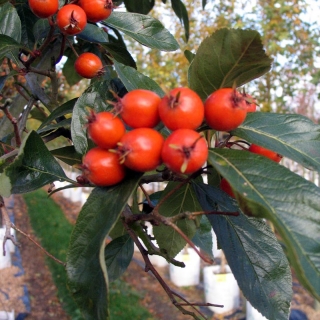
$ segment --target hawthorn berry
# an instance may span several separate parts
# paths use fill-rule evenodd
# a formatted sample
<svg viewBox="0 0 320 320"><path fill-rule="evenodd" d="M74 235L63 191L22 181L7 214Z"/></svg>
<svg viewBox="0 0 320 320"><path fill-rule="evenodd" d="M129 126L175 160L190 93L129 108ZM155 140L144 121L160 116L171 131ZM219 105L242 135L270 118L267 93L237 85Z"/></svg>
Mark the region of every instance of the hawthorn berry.
<svg viewBox="0 0 320 320"><path fill-rule="evenodd" d="M205 163L207 159L208 155L208 148L206 140L196 131L189 129L177 129L170 134L165 141L162 150L162 159L165 165L172 171L177 173L190 174L200 169Z"/></svg>
<svg viewBox="0 0 320 320"><path fill-rule="evenodd" d="M62 7L58 12L56 18L57 24L61 32L68 35L74 35L80 33L85 27L87 23L87 19L85 11L79 6L74 4L67 4Z"/></svg>
<svg viewBox="0 0 320 320"><path fill-rule="evenodd" d="M163 97L159 105L159 112L160 118L166 127L171 130L175 130L184 128L189 129L195 129L199 127L203 121L204 117L204 107L203 103L201 99L196 92L190 89L185 87L177 88L170 91L169 94Z"/></svg>
<svg viewBox="0 0 320 320"><path fill-rule="evenodd" d="M138 128L130 131L125 134L120 140L118 144L118 153L120 154L120 158L125 166L135 171L144 172L155 170L161 163L161 151L163 146L164 140L161 134L157 131L151 128Z"/></svg>
<svg viewBox="0 0 320 320"><path fill-rule="evenodd" d="M235 129L245 120L247 113L247 108L245 100L241 94L233 88L222 88L213 92L207 99L204 104L205 108L205 119L208 125L215 130L220 131L229 131Z"/></svg>
<svg viewBox="0 0 320 320"><path fill-rule="evenodd" d="M98 56L94 54L89 52L85 52L85 53L80 54L78 58L76 60L74 66L77 73L81 76L88 79L91 79L103 73L103 65L101 60Z"/></svg>
<svg viewBox="0 0 320 320"><path fill-rule="evenodd" d="M59 5L59 1L57 0L28 0L29 6L31 10L37 17L42 18L47 18L51 16L57 12L58 10Z"/></svg>
<svg viewBox="0 0 320 320"><path fill-rule="evenodd" d="M93 184L97 186L111 186L116 184L120 182L124 179L126 172L125 166L120 163L118 154L101 148L100 147L96 147L89 150L84 157L82 166L83 172L83 176L87 179Z"/></svg>
<svg viewBox="0 0 320 320"><path fill-rule="evenodd" d="M124 123L120 119L110 112L106 111L96 113L92 111L88 119L88 134L92 141L99 147L107 149L116 147L117 144L125 133L126 131Z"/></svg>

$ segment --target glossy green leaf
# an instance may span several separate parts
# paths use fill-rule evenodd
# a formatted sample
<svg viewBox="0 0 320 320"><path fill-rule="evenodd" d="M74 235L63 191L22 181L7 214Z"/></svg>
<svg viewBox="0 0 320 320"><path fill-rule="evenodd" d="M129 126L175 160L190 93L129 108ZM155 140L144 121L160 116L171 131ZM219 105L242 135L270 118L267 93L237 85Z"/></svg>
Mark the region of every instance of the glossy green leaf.
<svg viewBox="0 0 320 320"><path fill-rule="evenodd" d="M104 21L103 20L103 24L109 25L121 31L127 35L131 37L142 44L148 47L164 51L174 51L180 48L177 42L170 32L160 23L160 21L150 16L134 13L123 12L119 12L113 11L110 17Z"/></svg>
<svg viewBox="0 0 320 320"><path fill-rule="evenodd" d="M125 86L128 91L132 91L132 90L140 88L141 89L145 89L153 91L162 97L164 94L163 90L161 88L155 81L139 72L135 69L131 67L127 66L115 61L114 64L117 73L119 77Z"/></svg>
<svg viewBox="0 0 320 320"><path fill-rule="evenodd" d="M108 109L105 101L97 91L89 88L87 92L80 96L75 104L72 117L71 130L72 140L76 149L77 153L82 154L82 155L86 153L88 148L87 131L86 129L88 113L88 107L96 111L102 111Z"/></svg>
<svg viewBox="0 0 320 320"><path fill-rule="evenodd" d="M88 23L85 28L81 33L77 34L77 38L79 38L89 42L96 43L106 43L109 41L108 38L108 33L103 30L103 28L96 26L98 25Z"/></svg>
<svg viewBox="0 0 320 320"><path fill-rule="evenodd" d="M248 113L246 120L241 126L231 132L234 135L272 150L301 164L306 167L320 172L320 126L314 123L307 117L297 114L287 114L265 113L255 112L257 113Z"/></svg>
<svg viewBox="0 0 320 320"><path fill-rule="evenodd" d="M184 52L184 56L186 57L190 64L192 62L195 56L195 54L189 50L185 50Z"/></svg>
<svg viewBox="0 0 320 320"><path fill-rule="evenodd" d="M48 19L39 19L34 25L33 29L33 33L35 38L35 41L38 42L45 38L47 35L49 31L50 27Z"/></svg>
<svg viewBox="0 0 320 320"><path fill-rule="evenodd" d="M171 217L182 212L190 211L189 212L201 211L201 207L192 188L188 183L180 188L172 195L160 206L159 211L160 214L167 217ZM175 257L184 247L186 244L185 240L173 229L167 226L161 225L153 228L153 233L161 250L165 250L171 257ZM196 224L198 220L183 219L185 220L180 220L175 224L191 239L195 235L197 227ZM165 189L162 195L162 199L180 183L170 182Z"/></svg>
<svg viewBox="0 0 320 320"><path fill-rule="evenodd" d="M24 45L32 50L34 46L35 37L34 36L33 32L34 24L39 20L31 11L27 3L17 3L16 8L21 21L21 41Z"/></svg>
<svg viewBox="0 0 320 320"><path fill-rule="evenodd" d="M139 0L141 1L133 0L124 0L124 3L126 7L127 11L132 12L143 14L147 14L151 11L154 6L155 2L155 0Z"/></svg>
<svg viewBox="0 0 320 320"><path fill-rule="evenodd" d="M126 47L117 42L116 43L112 42L108 42L110 43L103 44L103 46L112 56L118 62L136 69L136 63L129 52Z"/></svg>
<svg viewBox="0 0 320 320"><path fill-rule="evenodd" d="M74 146L66 146L56 149L50 150L51 154L55 157L62 161L71 166L78 165L82 163L82 156L76 152Z"/></svg>
<svg viewBox="0 0 320 320"><path fill-rule="evenodd" d="M181 0L171 0L171 5L173 10L178 18L183 25L184 26L186 42L189 40L189 21L188 12L184 4Z"/></svg>
<svg viewBox="0 0 320 320"><path fill-rule="evenodd" d="M261 76L270 70L271 66L271 59L265 54L259 33L253 30L231 29L222 28L215 32L209 37L202 42L188 71L189 86L199 94L202 99L206 99L211 93L219 88L226 87L240 86L248 82Z"/></svg>
<svg viewBox="0 0 320 320"><path fill-rule="evenodd" d="M299 280L315 297L320 298L320 206L319 200L320 196L320 188L284 167L264 157L244 151L236 150L212 149L209 153L208 161L228 180L234 191L241 208L245 213L271 220L284 242L288 258L294 269Z"/></svg>
<svg viewBox="0 0 320 320"><path fill-rule="evenodd" d="M223 250L229 265L235 277L242 292L248 301L261 313L268 319L279 320L284 320L288 319L290 304L292 297L292 282L290 266L281 246L278 242L276 237L267 224L260 219L250 218L241 213L238 207L229 201L228 196L222 197L220 189L204 184L194 184L199 200L204 210L209 211L216 210L217 202L220 211L233 212L239 211L240 215L236 217L234 216L210 215L207 216L215 232L220 246ZM215 298L219 301L219 297Z"/></svg>
<svg viewBox="0 0 320 320"><path fill-rule="evenodd" d="M56 123L50 124L48 125L44 128L37 130L37 133L41 134L41 136L43 136L47 133L55 130L59 128L64 128L69 129L71 124L71 118L67 118L69 119L64 119Z"/></svg>
<svg viewBox="0 0 320 320"><path fill-rule="evenodd" d="M8 56L15 56L18 52L19 48L23 47L22 46L22 45L10 37L5 35L1 35L0 33L0 59L1 59Z"/></svg>
<svg viewBox="0 0 320 320"><path fill-rule="evenodd" d="M82 312L85 319L90 320L104 320L108 318L108 279L107 268L105 262L105 241L107 236L125 207L129 198L135 189L141 176L135 175L128 178L125 182L113 187L107 188L95 188L82 208L73 232L71 236L67 257L67 265L68 285L75 300Z"/></svg>
<svg viewBox="0 0 320 320"><path fill-rule="evenodd" d="M19 17L15 8L11 3L8 2L1 6L0 7L0 34L9 36L10 37L16 41L19 42L21 41L21 22Z"/></svg>
<svg viewBox="0 0 320 320"><path fill-rule="evenodd" d="M58 180L64 180L67 178L63 170L56 160L51 154L40 137L35 131L31 131L29 135L26 138L21 147L18 155L12 164L9 165L0 176L0 194L6 197L12 194L17 194L29 192L37 189L51 182Z"/></svg>
<svg viewBox="0 0 320 320"><path fill-rule="evenodd" d="M212 228L211 225L206 216L202 216L200 220L199 226L196 231L196 233L192 239L192 242L202 250L207 253L210 258L214 258L212 249L213 251L212 231L211 233Z"/></svg>
<svg viewBox="0 0 320 320"><path fill-rule="evenodd" d="M134 250L134 243L128 234L126 234L113 240L106 246L105 251L105 259L108 272L108 277L110 282L111 282L117 279L125 272L131 261L133 256Z"/></svg>
<svg viewBox="0 0 320 320"><path fill-rule="evenodd" d="M75 98L68 101L57 108L51 113L43 123L39 126L38 130L46 126L54 121L56 121L56 119L72 113L74 106L78 98Z"/></svg>

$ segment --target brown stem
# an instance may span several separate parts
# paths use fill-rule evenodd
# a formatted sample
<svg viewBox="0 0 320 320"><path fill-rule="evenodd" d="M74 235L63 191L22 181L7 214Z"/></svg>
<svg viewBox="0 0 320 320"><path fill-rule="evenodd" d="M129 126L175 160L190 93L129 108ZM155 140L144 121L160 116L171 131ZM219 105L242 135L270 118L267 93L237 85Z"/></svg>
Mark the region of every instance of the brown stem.
<svg viewBox="0 0 320 320"><path fill-rule="evenodd" d="M21 139L18 126L18 122L16 118L12 116L12 115L8 109L9 105L13 102L12 101L11 99L7 99L4 104L4 105L0 107L1 111L2 109L4 113L8 119L12 124L14 129L14 133L15 137L16 145L17 146L19 147L21 144Z"/></svg>
<svg viewBox="0 0 320 320"><path fill-rule="evenodd" d="M148 253L144 248L140 242L137 236L134 232L129 226L128 224L124 223L124 225L128 233L137 246L142 255L143 258L145 263L145 272L151 271L170 299L173 304L184 314L191 315L194 319L198 320L202 320L195 313L187 310L181 305L178 302L175 298L174 295L180 296L175 293L171 290L167 284L154 267L150 261L149 256L148 258ZM194 308L197 313L198 313L205 319L206 319L200 311ZM185 300L187 305L191 306L195 306L189 303Z"/></svg>
<svg viewBox="0 0 320 320"><path fill-rule="evenodd" d="M32 242L39 248L49 257L58 263L64 266L66 266L66 263L60 260L51 254L46 250L35 240L28 234L24 232L13 224L11 224L12 229L13 228L20 233L26 237Z"/></svg>

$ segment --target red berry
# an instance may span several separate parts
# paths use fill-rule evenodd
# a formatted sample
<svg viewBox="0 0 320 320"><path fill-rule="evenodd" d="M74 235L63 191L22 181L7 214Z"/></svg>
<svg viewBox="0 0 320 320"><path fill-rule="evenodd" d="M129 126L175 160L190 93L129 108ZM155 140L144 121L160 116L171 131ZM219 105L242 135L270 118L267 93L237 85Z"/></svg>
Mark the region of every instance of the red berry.
<svg viewBox="0 0 320 320"><path fill-rule="evenodd" d="M120 163L118 154L98 147L89 150L87 154L83 157L83 173L86 178L93 184L100 186L111 186L116 184L120 182L124 179L126 170L124 166Z"/></svg>
<svg viewBox="0 0 320 320"><path fill-rule="evenodd" d="M204 117L204 106L202 101L198 94L192 90L188 88L176 88L170 91L169 95L163 97L159 105L159 112L160 118L166 127L171 130L175 130L184 128L189 129L195 129L199 127L203 121Z"/></svg>
<svg viewBox="0 0 320 320"><path fill-rule="evenodd" d="M34 14L40 18L47 18L51 16L57 12L59 5L59 1L57 0L28 0L29 6L31 10Z"/></svg>
<svg viewBox="0 0 320 320"><path fill-rule="evenodd" d="M141 172L145 172L155 170L161 163L161 152L164 140L161 134L157 131L153 129L149 128L138 128L130 131L125 134L120 140L118 149L124 162L124 165L133 170Z"/></svg>
<svg viewBox="0 0 320 320"><path fill-rule="evenodd" d="M215 130L222 131L229 131L235 129L244 121L246 117L247 111L246 103L243 97L239 92L232 88L222 88L217 90L210 95L205 102L205 118L208 125Z"/></svg>
<svg viewBox="0 0 320 320"><path fill-rule="evenodd" d="M59 28L62 33L70 35L74 35L80 33L85 27L87 23L87 19L86 14L83 9L79 6L74 4L68 4L64 6L58 11L56 19L57 19L57 24Z"/></svg>
<svg viewBox="0 0 320 320"><path fill-rule="evenodd" d="M96 76L102 74L103 65L99 57L93 53L87 52L86 53L82 53L76 60L74 66L77 73L81 76L88 79L94 78Z"/></svg>
<svg viewBox="0 0 320 320"><path fill-rule="evenodd" d="M255 153L266 157L276 162L280 162L282 158L282 156L277 153L273 151L257 145L255 144L251 144L248 150L253 153Z"/></svg>
<svg viewBox="0 0 320 320"><path fill-rule="evenodd" d="M105 112L96 113L92 112L88 119L88 132L89 136L95 144L102 148L108 149L116 147L117 144L125 133L126 130L124 124L120 119L110 112L104 111Z"/></svg>
<svg viewBox="0 0 320 320"><path fill-rule="evenodd" d="M112 13L113 5L112 0L79 0L78 5L82 7L82 8L85 12L87 16L87 20L94 23L97 22L107 19L111 14Z"/></svg>
<svg viewBox="0 0 320 320"><path fill-rule="evenodd" d="M193 130L189 129L179 129L172 132L165 141L162 151L162 159L165 164L168 168L174 172L178 173L182 173L189 174L194 172L200 169L205 163L207 159L208 155L208 149L206 140L197 132Z"/></svg>

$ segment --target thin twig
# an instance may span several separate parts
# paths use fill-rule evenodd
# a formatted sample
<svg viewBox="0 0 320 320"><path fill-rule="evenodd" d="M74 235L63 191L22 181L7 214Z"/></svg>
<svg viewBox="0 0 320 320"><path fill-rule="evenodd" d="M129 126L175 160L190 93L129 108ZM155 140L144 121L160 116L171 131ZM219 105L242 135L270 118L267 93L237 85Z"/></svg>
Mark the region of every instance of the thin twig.
<svg viewBox="0 0 320 320"><path fill-rule="evenodd" d="M28 234L23 231L13 224L11 224L12 229L13 228L20 233L26 237L32 242L39 248L49 257L58 263L64 266L66 266L66 263L60 260L51 254L45 249L35 240Z"/></svg>
<svg viewBox="0 0 320 320"><path fill-rule="evenodd" d="M169 287L154 267L150 261L148 255L148 253L142 245L134 231L129 227L129 225L124 222L124 225L128 233L137 246L142 255L143 258L145 263L145 272L146 272L150 271L155 277L166 293L170 299L173 304L174 305L184 314L191 315L194 319L198 320L202 320L195 313L187 310L182 306L178 303L174 296L175 294ZM206 319L202 313L199 310L195 309L195 311L201 315L204 319ZM190 303L189 306L193 306Z"/></svg>

